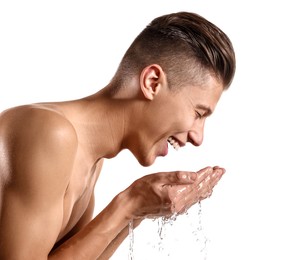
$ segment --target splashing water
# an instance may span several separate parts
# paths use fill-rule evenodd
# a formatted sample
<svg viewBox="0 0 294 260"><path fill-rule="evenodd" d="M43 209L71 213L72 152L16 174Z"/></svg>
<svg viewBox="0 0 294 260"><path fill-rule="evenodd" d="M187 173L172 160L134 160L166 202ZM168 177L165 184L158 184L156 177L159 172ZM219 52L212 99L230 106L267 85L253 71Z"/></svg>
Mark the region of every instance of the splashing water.
<svg viewBox="0 0 294 260"><path fill-rule="evenodd" d="M129 252L128 259L130 260L134 260L134 235L133 220L129 221Z"/></svg>
<svg viewBox="0 0 294 260"><path fill-rule="evenodd" d="M198 224L194 227L190 224L192 229L192 233L195 239L195 241L199 248L200 249L201 259L206 260L207 260L207 255L208 251L207 248L209 240L205 234L202 223L202 209L201 202L198 202Z"/></svg>
<svg viewBox="0 0 294 260"><path fill-rule="evenodd" d="M136 247L140 246L144 249L136 251L134 256L134 231L132 221L129 225L129 260L134 260L136 256L139 260L162 259L182 259L184 254L185 260L196 259L203 260L207 260L207 248L209 240L205 234L202 222L202 209L200 201L192 207L185 213L181 215L177 215L175 214L168 218L164 217L151 220L144 220L147 224L151 225L146 229L150 232L153 228L155 230L152 234L157 233L157 236L152 235L152 238L142 243L142 240L146 239L146 231L139 231L141 235L136 238Z"/></svg>
<svg viewBox="0 0 294 260"><path fill-rule="evenodd" d="M159 241L158 244L158 251L163 254L167 254L165 255L168 256L171 254L164 248L166 248L164 245L164 240L167 236L167 231L168 225L172 226L177 217L177 214L173 214L171 217L167 218L166 217L162 217L157 220L158 228ZM165 252L166 251L168 252Z"/></svg>

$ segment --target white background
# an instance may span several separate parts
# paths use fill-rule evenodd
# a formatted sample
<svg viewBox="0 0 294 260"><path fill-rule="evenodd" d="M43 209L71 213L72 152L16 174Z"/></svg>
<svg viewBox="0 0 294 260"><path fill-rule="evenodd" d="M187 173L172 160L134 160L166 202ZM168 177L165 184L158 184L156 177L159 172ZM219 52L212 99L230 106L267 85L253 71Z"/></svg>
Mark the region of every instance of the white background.
<svg viewBox="0 0 294 260"><path fill-rule="evenodd" d="M117 158L107 161L96 189L96 212L100 211L117 193L129 185L133 180L151 172L173 170L197 170L208 165L219 165L226 168L227 172L216 188L212 197L202 203L202 211L203 227L210 240L208 260L243 260L277 259L294 260L293 243L294 221L293 206L294 191L293 186L293 109L293 28L294 20L290 1L247 1L191 0L107 1L31 1L8 1L0 0L0 110L13 106L32 102L68 100L90 95L106 85L113 75L124 52L137 34L156 16L177 11L190 11L199 13L217 25L227 33L234 44L237 58L237 72L232 86L222 97L213 116L207 122L204 143L200 148L187 147L177 153L172 151L167 157L158 159L153 167L142 168L128 152L121 153ZM113 259L127 259L127 250L120 250ZM136 236L146 236L148 230L141 230ZM157 235L149 231L151 239ZM194 259L189 251L190 256L183 259Z"/></svg>

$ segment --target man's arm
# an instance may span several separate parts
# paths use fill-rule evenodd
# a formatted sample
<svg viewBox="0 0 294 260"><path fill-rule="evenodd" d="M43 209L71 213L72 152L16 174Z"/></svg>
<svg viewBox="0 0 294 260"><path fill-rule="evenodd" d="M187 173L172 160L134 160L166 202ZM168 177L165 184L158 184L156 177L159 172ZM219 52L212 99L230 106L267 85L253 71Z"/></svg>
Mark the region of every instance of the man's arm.
<svg viewBox="0 0 294 260"><path fill-rule="evenodd" d="M76 149L75 136L72 131L59 115L54 115L50 112L46 111L23 109L19 113L9 112L1 117L1 154L6 154L1 159L1 164L6 166L1 169L1 186L0 233L0 259L6 260L15 259L34 259L38 260L47 259L49 253L56 241L63 221L63 199L68 184Z"/></svg>
<svg viewBox="0 0 294 260"><path fill-rule="evenodd" d="M108 246L100 256L97 260L108 260L114 254L117 249L129 234L129 222L128 224L117 236ZM137 219L133 221L133 228L135 228L141 223L143 219Z"/></svg>
<svg viewBox="0 0 294 260"><path fill-rule="evenodd" d="M63 220L63 201L71 174L77 146L76 135L70 124L60 115L45 110L25 108L17 112L10 111L0 117L1 126L0 130L1 152L0 192L1 196L0 211L0 260L21 260L28 259L32 260L59 259L96 259L107 248L110 243L121 231L128 224L129 220L125 211L126 199L118 196L93 220L57 248L53 249L62 228Z"/></svg>

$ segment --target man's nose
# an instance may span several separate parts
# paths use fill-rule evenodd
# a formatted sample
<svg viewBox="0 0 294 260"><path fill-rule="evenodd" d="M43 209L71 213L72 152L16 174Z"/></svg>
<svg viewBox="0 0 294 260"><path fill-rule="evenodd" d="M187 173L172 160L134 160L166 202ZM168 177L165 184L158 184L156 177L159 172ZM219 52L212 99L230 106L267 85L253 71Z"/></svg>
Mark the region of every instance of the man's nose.
<svg viewBox="0 0 294 260"><path fill-rule="evenodd" d="M195 122L192 129L189 131L188 135L188 139L191 144L195 146L200 146L202 144L204 135L204 119L203 122L195 121Z"/></svg>

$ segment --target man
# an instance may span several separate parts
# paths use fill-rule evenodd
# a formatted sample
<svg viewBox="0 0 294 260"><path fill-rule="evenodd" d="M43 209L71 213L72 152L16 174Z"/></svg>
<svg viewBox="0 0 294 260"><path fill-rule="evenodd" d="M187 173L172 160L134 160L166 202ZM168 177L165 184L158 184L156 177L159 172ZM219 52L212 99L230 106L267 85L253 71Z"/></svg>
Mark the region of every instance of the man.
<svg viewBox="0 0 294 260"><path fill-rule="evenodd" d="M214 110L221 95L231 84L235 70L235 58L233 48L229 39L220 29L202 17L189 12L178 12L156 18L141 32L126 52L113 78L107 86L91 96L65 102L40 103L15 107L2 112L0 119L0 260L47 259L108 259L127 235L129 222L133 219L136 227L145 217L168 216L174 213L180 214L192 205L210 195L225 170L219 167L208 167L197 172L163 172L151 174L138 179L125 190L118 194L102 212L93 218L94 200L94 188L100 172L104 158L114 158L122 149L129 149L143 167L151 165L158 156L167 156L169 142L176 150L189 142L197 147L202 143L205 120Z"/></svg>

